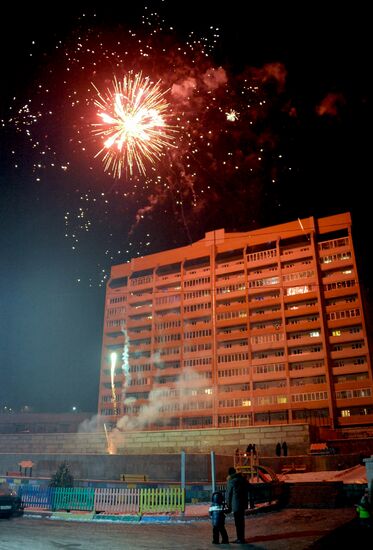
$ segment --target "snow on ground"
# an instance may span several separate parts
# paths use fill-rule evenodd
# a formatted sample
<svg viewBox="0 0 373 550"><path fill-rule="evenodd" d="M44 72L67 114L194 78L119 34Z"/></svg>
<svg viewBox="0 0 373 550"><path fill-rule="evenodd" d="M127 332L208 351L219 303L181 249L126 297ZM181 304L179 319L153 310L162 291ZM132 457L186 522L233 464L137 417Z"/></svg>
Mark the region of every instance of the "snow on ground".
<svg viewBox="0 0 373 550"><path fill-rule="evenodd" d="M367 484L366 469L365 465L358 465L345 470L335 471L326 471L294 473L281 474L278 476L280 480L289 482L325 481L342 481L345 483Z"/></svg>

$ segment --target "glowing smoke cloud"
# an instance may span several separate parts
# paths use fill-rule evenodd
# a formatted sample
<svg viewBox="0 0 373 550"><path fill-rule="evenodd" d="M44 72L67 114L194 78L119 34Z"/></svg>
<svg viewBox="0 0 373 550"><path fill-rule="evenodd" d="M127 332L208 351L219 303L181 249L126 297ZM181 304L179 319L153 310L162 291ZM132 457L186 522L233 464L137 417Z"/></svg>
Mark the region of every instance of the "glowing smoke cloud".
<svg viewBox="0 0 373 550"><path fill-rule="evenodd" d="M124 76L123 81L113 80L112 89L108 88L104 96L95 88L99 96L94 102L100 111L98 115L102 122L95 124L94 133L104 139L104 145L97 155L103 154L104 171L112 171L114 177L120 178L123 170L128 168L130 174L133 174L135 165L139 173L146 175L145 159L153 164L159 158L165 146L171 146L175 130L166 123L168 104L165 98L165 92L161 90L159 80L155 85L140 73L134 76L131 74Z"/></svg>

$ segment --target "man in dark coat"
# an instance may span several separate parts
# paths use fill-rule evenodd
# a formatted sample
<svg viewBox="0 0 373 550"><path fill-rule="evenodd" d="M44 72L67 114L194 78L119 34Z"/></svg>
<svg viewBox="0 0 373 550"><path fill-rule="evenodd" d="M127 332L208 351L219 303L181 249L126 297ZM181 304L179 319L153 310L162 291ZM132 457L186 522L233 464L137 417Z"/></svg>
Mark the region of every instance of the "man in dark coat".
<svg viewBox="0 0 373 550"><path fill-rule="evenodd" d="M245 543L245 511L248 507L249 484L242 474L236 471L235 467L230 467L228 471L226 497L226 501L229 512L233 512L236 530L237 538L234 542L237 543Z"/></svg>

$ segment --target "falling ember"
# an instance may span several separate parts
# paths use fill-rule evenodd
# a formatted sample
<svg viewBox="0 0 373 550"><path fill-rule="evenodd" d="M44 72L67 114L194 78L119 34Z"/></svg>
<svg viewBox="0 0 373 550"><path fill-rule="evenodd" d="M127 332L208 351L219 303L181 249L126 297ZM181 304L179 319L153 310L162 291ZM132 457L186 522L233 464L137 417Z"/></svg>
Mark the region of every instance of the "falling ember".
<svg viewBox="0 0 373 550"><path fill-rule="evenodd" d="M174 146L172 142L176 130L167 123L169 105L165 98L166 91L161 90L160 81L154 84L140 73L134 76L130 73L119 82L115 77L111 86L103 95L95 86L98 96L94 103L99 109L98 116L102 121L95 124L94 134L101 137L103 141L103 146L95 157L103 154L104 170L112 172L114 177L120 178L123 170L128 170L132 176L135 168L142 174L146 174L146 161L153 163L159 158L165 147Z"/></svg>

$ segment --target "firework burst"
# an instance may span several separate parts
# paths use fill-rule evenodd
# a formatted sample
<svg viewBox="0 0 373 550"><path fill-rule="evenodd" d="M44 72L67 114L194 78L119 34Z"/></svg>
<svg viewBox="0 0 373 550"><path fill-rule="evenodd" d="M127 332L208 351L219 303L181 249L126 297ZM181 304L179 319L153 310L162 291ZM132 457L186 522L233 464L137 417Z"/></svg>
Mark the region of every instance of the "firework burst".
<svg viewBox="0 0 373 550"><path fill-rule="evenodd" d="M104 95L95 87L98 94L95 104L99 109L98 115L102 122L94 124L94 133L102 138L103 146L96 156L103 155L104 170L112 173L114 177L120 178L123 171L127 169L132 176L135 168L142 174L146 175L146 162L154 163L161 155L164 149L173 145L172 141L176 130L167 123L169 105L165 98L166 91L161 90L160 81L154 84L140 73L134 76L130 73L119 82L115 77L111 86Z"/></svg>

